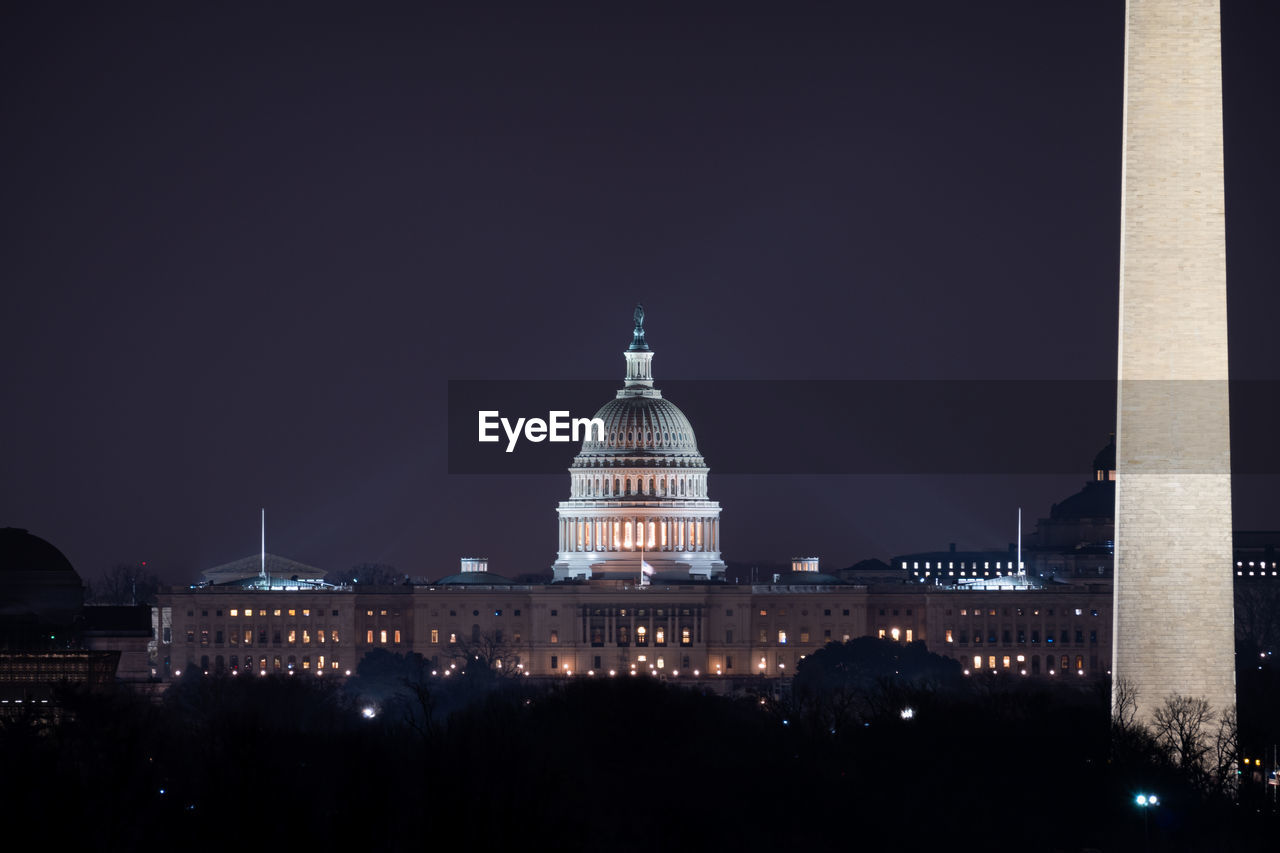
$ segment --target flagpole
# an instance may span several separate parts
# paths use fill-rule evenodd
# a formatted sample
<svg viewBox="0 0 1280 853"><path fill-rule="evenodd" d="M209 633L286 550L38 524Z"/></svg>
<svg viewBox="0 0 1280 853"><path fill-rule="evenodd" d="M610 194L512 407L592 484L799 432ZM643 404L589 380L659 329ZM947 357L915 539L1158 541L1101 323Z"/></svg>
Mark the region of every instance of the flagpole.
<svg viewBox="0 0 1280 853"><path fill-rule="evenodd" d="M261 513L261 563L260 576L265 579L267 578L265 567L265 508L262 508Z"/></svg>

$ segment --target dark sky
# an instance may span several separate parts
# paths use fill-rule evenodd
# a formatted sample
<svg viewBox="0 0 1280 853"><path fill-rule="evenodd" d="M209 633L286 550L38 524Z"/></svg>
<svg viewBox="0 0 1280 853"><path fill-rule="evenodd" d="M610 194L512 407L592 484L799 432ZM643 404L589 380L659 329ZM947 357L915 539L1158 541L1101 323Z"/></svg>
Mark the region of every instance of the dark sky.
<svg viewBox="0 0 1280 853"><path fill-rule="evenodd" d="M1106 379L1115 375L1124 3L911 3L541 4L6 4L1 18L4 320L0 525L22 526L58 545L85 576L118 561L147 560L167 581L189 581L203 568L257 551L259 507L268 508L268 550L331 570L375 560L432 578L454 571L459 554L486 554L504 575L545 569L555 557L555 502L568 494L567 476L449 476L443 434L448 379L620 379L634 302L643 300L661 379ZM1016 506L1033 519L1082 484L1090 459L1076 476L715 476L717 435L698 433L724 513L725 557L749 562L815 552L828 567L933 546L1001 546L1013 538ZM1280 191L1280 3L1223 2L1229 288L1232 376L1278 379L1276 256ZM1237 478L1236 527L1280 528L1271 479Z"/></svg>

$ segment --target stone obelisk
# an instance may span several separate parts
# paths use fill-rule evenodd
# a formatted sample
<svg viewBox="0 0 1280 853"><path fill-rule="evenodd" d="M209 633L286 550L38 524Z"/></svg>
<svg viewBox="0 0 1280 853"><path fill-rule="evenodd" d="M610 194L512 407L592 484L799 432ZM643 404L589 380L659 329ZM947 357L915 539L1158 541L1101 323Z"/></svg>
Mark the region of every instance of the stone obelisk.
<svg viewBox="0 0 1280 853"><path fill-rule="evenodd" d="M1113 676L1136 689L1138 720L1149 722L1154 711L1170 693L1206 698L1218 713L1235 703L1224 186L1220 18L1218 0L1128 0L1126 17L1119 338Z"/></svg>

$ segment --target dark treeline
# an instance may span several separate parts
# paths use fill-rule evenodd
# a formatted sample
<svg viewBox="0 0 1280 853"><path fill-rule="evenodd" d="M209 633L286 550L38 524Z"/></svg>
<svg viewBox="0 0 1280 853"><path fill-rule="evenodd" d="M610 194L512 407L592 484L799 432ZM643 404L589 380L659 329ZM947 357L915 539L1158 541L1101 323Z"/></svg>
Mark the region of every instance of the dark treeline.
<svg viewBox="0 0 1280 853"><path fill-rule="evenodd" d="M53 721L9 715L0 730L1 798L11 826L36 826L43 847L131 850L160 845L182 849L334 849L358 838L360 850L412 850L455 841L474 849L528 849L535 838L563 850L738 849L849 850L877 841L894 849L1142 850L1147 836L1152 850L1258 849L1275 829L1264 787L1244 782L1224 794L1184 765L1151 733L1113 730L1106 685L993 677L964 678L953 663L912 646L865 639L831 646L806 660L786 686L765 682L732 698L670 685L647 676L561 680L504 678L486 669L435 677L419 657L372 653L346 684L314 677L188 676L173 685L157 704L125 692L64 693ZM1161 805L1144 815L1133 803L1140 791L1159 791Z"/></svg>

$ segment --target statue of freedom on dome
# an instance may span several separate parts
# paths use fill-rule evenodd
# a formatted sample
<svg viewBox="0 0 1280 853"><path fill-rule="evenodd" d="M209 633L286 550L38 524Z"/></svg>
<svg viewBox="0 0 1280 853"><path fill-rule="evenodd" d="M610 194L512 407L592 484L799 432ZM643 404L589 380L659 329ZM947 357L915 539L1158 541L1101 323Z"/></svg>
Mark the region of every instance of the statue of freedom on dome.
<svg viewBox="0 0 1280 853"><path fill-rule="evenodd" d="M633 351L642 350L648 350L649 348L645 339L645 334L643 326L645 317L645 313L642 304L637 303L633 316L635 324L633 335L633 340L629 349Z"/></svg>

